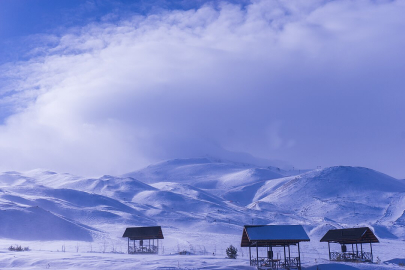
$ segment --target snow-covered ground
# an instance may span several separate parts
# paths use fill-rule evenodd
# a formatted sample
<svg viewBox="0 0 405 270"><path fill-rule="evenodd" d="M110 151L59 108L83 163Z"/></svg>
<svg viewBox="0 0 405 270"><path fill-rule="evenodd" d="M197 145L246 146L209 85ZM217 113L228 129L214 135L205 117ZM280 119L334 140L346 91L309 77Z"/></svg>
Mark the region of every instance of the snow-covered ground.
<svg viewBox="0 0 405 270"><path fill-rule="evenodd" d="M0 269L164 269L168 267L175 269L252 269L248 264L247 250L240 249L243 224L302 224L312 241L302 245L302 265L308 269L401 269L405 256L404 240L405 208L405 182L366 168L340 166L311 171L287 171L272 167L264 167L207 158L171 160L152 165L144 169L121 176L105 176L98 178L85 178L68 174L39 170L24 172L5 172L0 175ZM332 263L328 261L327 245L318 242L322 235L331 228L341 228L355 226L366 226L371 227L382 242L373 246L376 261L379 256L381 264ZM160 254L143 256L126 254L127 242L121 237L126 227L161 225L165 238L160 244ZM235 260L225 259L225 249L231 244L239 248L239 257ZM10 245L19 245L29 247L31 251L19 252L7 251ZM190 251L193 255L177 255L182 250Z"/></svg>
<svg viewBox="0 0 405 270"><path fill-rule="evenodd" d="M104 243L62 242L19 242L30 246L34 250L22 252L15 252L7 251L6 243L15 243L7 240L2 242L0 256L0 269L143 269L147 270L187 269L256 269L249 266L248 254L246 249L242 257L241 248L239 248L239 257L235 260L225 258L225 251L216 247L217 254L195 255L162 254L158 255L130 255L119 252L126 248L124 240L119 244L115 246L116 252L112 252L112 245L107 243L107 251L102 253ZM319 243L308 243L304 248L302 253L303 269L323 270L336 269L365 269L369 270L384 269L404 269L405 259L403 250L404 242L396 240L394 241L385 241L375 245L375 254L381 259L381 263L344 263L328 262L327 257L327 247ZM211 246L207 252L214 251ZM67 251L61 252L62 246Z"/></svg>

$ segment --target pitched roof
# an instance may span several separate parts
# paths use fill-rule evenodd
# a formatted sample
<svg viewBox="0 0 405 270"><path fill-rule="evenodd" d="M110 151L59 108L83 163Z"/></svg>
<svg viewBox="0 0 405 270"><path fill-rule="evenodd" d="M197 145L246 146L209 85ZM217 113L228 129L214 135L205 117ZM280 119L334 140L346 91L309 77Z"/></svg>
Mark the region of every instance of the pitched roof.
<svg viewBox="0 0 405 270"><path fill-rule="evenodd" d="M274 245L272 246L281 245L295 244L303 241L310 241L308 236L304 229L301 225L245 225L244 227L241 244L241 247L246 247L258 244L258 246L263 246Z"/></svg>
<svg viewBox="0 0 405 270"><path fill-rule="evenodd" d="M162 231L161 226L153 226L149 227L132 227L126 228L126 229L122 237L127 237L131 239L132 240L155 239L164 239Z"/></svg>
<svg viewBox="0 0 405 270"><path fill-rule="evenodd" d="M353 228L341 229L329 230L323 237L319 242L334 242L342 244L368 243L379 243L379 241L370 228L366 227L361 227L359 228Z"/></svg>

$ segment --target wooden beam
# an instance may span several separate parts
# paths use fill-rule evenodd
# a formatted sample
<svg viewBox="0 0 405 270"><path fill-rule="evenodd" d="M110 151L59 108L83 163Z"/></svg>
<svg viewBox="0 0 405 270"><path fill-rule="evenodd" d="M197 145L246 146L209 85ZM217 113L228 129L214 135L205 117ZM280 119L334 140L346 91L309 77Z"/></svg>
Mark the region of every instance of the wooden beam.
<svg viewBox="0 0 405 270"><path fill-rule="evenodd" d="M284 264L286 267L286 252L285 245L283 246L284 250Z"/></svg>
<svg viewBox="0 0 405 270"><path fill-rule="evenodd" d="M328 242L329 258L330 262L331 260L331 255L330 246L330 242Z"/></svg>
<svg viewBox="0 0 405 270"><path fill-rule="evenodd" d="M300 247L298 242L298 265L299 269L301 269L301 265L300 254Z"/></svg>
<svg viewBox="0 0 405 270"><path fill-rule="evenodd" d="M252 266L251 257L251 248L249 245L249 254L250 266Z"/></svg>

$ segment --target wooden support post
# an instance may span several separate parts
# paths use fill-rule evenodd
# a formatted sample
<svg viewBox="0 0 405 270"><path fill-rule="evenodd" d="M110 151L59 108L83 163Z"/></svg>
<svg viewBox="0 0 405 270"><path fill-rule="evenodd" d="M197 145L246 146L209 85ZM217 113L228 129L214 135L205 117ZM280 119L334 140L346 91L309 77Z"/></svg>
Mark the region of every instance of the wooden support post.
<svg viewBox="0 0 405 270"><path fill-rule="evenodd" d="M358 246L356 241L356 257L358 257Z"/></svg>
<svg viewBox="0 0 405 270"><path fill-rule="evenodd" d="M257 266L259 266L258 255L258 242L256 242L256 248L257 262Z"/></svg>
<svg viewBox="0 0 405 270"><path fill-rule="evenodd" d="M129 247L129 236L128 238L128 247L127 245L128 249L128 254L130 254Z"/></svg>
<svg viewBox="0 0 405 270"><path fill-rule="evenodd" d="M136 240L133 240L133 253L135 253L135 246L136 248L135 244Z"/></svg>
<svg viewBox="0 0 405 270"><path fill-rule="evenodd" d="M290 249L290 245L288 245L288 255L289 261L291 256Z"/></svg>
<svg viewBox="0 0 405 270"><path fill-rule="evenodd" d="M298 241L298 268L301 269L301 265L300 254L300 246ZM329 242L328 243L329 245Z"/></svg>
<svg viewBox="0 0 405 270"><path fill-rule="evenodd" d="M249 254L250 266L252 266L251 257L251 247L249 244Z"/></svg>
<svg viewBox="0 0 405 270"><path fill-rule="evenodd" d="M272 255L271 260L273 263L274 255L273 250L271 244L270 246L270 250Z"/></svg>
<svg viewBox="0 0 405 270"><path fill-rule="evenodd" d="M252 266L251 257L251 247L249 244L249 254L250 266Z"/></svg>
<svg viewBox="0 0 405 270"><path fill-rule="evenodd" d="M285 245L283 245L284 251L284 264L286 267L286 252Z"/></svg>
<svg viewBox="0 0 405 270"><path fill-rule="evenodd" d="M370 244L371 256L371 262L373 262L373 252L372 247L372 243L370 240Z"/></svg>
<svg viewBox="0 0 405 270"><path fill-rule="evenodd" d="M328 242L329 258L330 262L331 260L331 255L330 246L330 242Z"/></svg>
<svg viewBox="0 0 405 270"><path fill-rule="evenodd" d="M362 242L361 245L361 259L363 259L363 253Z"/></svg>

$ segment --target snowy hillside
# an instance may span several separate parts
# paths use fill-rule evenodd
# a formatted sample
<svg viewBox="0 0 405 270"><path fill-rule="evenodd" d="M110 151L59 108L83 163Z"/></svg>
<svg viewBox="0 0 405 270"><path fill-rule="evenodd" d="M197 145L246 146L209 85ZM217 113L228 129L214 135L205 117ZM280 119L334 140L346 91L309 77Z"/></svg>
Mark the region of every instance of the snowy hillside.
<svg viewBox="0 0 405 270"><path fill-rule="evenodd" d="M126 226L162 225L165 232L165 244L167 252L173 252L179 249L191 249L191 243L198 243L201 249L218 247L222 249L230 244L239 245L242 226L246 224L302 224L315 242L329 229L350 226L370 226L381 239L404 239L405 233L405 182L367 168L340 166L311 171L285 171L272 167L262 167L246 164L202 158L198 159L179 159L162 162L122 176L103 176L99 178L85 178L68 174L39 170L24 172L5 172L0 175L0 238L29 241L45 240L50 241L83 241L96 243L108 239L125 249L125 242L120 238Z"/></svg>
<svg viewBox="0 0 405 270"><path fill-rule="evenodd" d="M397 231L401 230L397 225L402 219L405 203L405 183L401 181L367 168L345 167L339 166L309 172L301 175L268 181L258 189L252 202L248 207L254 209L263 210L276 208L285 213L290 213L303 218L312 224L317 220L337 227L342 226L366 225L375 227L377 234L381 231L383 237L382 226L386 226L389 230Z"/></svg>
<svg viewBox="0 0 405 270"><path fill-rule="evenodd" d="M208 189L227 189L254 183L259 181L277 178L285 176L288 172L272 167L261 168L251 164L230 162L206 158L199 158L197 159L179 159L166 161L153 165L141 170L126 174L125 176L130 176L146 183L153 183L165 181L190 184L196 187Z"/></svg>

